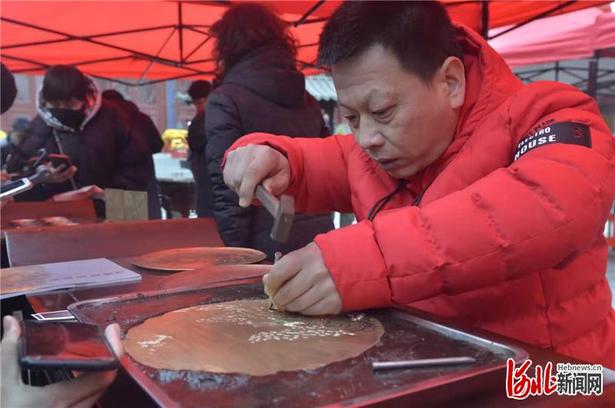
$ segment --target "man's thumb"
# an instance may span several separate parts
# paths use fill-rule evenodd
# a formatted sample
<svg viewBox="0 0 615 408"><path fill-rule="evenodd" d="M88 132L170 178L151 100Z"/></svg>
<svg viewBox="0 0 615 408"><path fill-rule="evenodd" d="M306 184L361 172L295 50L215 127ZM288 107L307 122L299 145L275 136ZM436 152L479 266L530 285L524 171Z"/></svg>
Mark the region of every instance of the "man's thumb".
<svg viewBox="0 0 615 408"><path fill-rule="evenodd" d="M279 195L284 193L288 186L288 182L285 177L280 175L276 175L276 176L268 178L262 183L265 188L274 195Z"/></svg>
<svg viewBox="0 0 615 408"><path fill-rule="evenodd" d="M19 322L13 317L8 315L3 318L3 326L4 334L2 342L3 346L7 343L14 343L16 344L21 334L21 328Z"/></svg>
<svg viewBox="0 0 615 408"><path fill-rule="evenodd" d="M11 316L4 316L3 323L4 335L2 339L0 350L1 350L1 368L2 380L9 384L19 384L21 381L21 370L18 361L18 343L21 332L21 328L19 322Z"/></svg>

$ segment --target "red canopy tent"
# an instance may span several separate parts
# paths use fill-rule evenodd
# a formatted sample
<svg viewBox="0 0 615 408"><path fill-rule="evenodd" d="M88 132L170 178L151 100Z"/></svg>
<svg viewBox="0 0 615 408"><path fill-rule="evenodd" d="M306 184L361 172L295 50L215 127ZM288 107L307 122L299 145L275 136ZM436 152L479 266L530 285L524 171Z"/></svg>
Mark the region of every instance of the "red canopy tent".
<svg viewBox="0 0 615 408"><path fill-rule="evenodd" d="M489 42L504 58L513 67L526 65L593 57L596 50L603 50L615 47L615 13L611 12L609 8L599 8L595 7L543 19L529 24L516 30L513 35L504 35L493 39ZM497 35L500 30L491 30L490 35Z"/></svg>
<svg viewBox="0 0 615 408"><path fill-rule="evenodd" d="M16 73L39 73L50 65L65 63L78 65L85 73L104 78L137 78L136 82L124 82L128 84L141 84L156 81L197 76L206 77L213 75L214 66L211 55L212 43L207 33L208 27L222 15L230 1L151 0L147 1L27 1L4 0L0 4L0 55L4 63ZM444 0L452 17L463 22L484 33L490 28L513 24L523 24L534 19L601 4L606 1L480 1ZM299 61L306 74L316 72L315 62L318 38L325 20L341 2L320 0L316 1L279 1L271 4L289 23L299 43Z"/></svg>

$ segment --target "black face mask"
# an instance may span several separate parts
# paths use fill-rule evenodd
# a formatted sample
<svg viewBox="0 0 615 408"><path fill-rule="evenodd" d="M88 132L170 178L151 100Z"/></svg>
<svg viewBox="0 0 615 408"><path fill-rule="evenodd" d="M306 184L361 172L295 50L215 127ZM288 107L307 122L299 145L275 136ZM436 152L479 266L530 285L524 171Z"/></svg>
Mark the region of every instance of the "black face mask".
<svg viewBox="0 0 615 408"><path fill-rule="evenodd" d="M84 109L76 110L65 108L49 108L49 110L54 117L64 125L74 130L78 130L85 118L85 113Z"/></svg>

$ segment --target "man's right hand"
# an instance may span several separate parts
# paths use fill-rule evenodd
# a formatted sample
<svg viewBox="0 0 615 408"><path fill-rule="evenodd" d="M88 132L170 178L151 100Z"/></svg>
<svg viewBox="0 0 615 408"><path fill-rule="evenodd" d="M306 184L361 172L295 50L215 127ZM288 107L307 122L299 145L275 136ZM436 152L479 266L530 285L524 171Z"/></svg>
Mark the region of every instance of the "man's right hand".
<svg viewBox="0 0 615 408"><path fill-rule="evenodd" d="M239 206L248 207L254 199L256 186L260 183L274 195L279 195L285 192L290 182L290 167L287 158L277 150L265 145L248 145L234 150L227 155L226 162L223 172L224 180L227 186L239 195Z"/></svg>

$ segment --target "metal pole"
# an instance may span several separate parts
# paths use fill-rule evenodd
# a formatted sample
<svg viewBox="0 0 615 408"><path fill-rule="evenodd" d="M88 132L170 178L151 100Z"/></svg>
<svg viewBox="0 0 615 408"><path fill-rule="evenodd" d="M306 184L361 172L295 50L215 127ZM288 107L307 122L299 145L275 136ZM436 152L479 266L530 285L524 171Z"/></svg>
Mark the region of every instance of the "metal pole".
<svg viewBox="0 0 615 408"><path fill-rule="evenodd" d="M177 125L176 121L175 98L175 88L176 80L171 80L166 82L166 114L167 118L166 124L166 128L175 128Z"/></svg>
<svg viewBox="0 0 615 408"><path fill-rule="evenodd" d="M590 59L588 69L587 94L595 98L597 93L597 84L598 62L598 58L596 53L594 53L594 56Z"/></svg>
<svg viewBox="0 0 615 408"><path fill-rule="evenodd" d="M572 0L562 3L551 9L537 15L510 28L503 31L493 36L488 38L490 40L494 39L509 32L519 28L531 22L541 18L546 17L559 11L577 2L576 0Z"/></svg>
<svg viewBox="0 0 615 408"><path fill-rule="evenodd" d="M179 43L179 54L180 52L179 61L180 65L183 65L184 61L184 56L183 58L184 53L183 46L183 20L182 5L182 1L178 2L178 15Z"/></svg>
<svg viewBox="0 0 615 408"><path fill-rule="evenodd" d="M489 27L489 0L488 0L481 2L481 35L482 35L484 39L488 39Z"/></svg>

